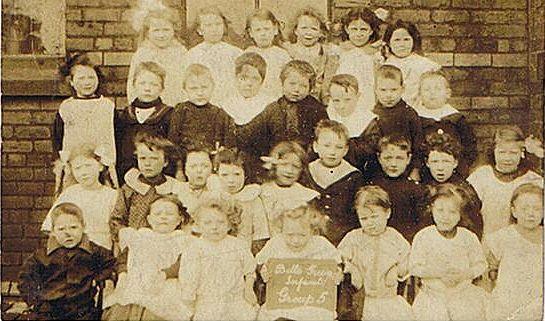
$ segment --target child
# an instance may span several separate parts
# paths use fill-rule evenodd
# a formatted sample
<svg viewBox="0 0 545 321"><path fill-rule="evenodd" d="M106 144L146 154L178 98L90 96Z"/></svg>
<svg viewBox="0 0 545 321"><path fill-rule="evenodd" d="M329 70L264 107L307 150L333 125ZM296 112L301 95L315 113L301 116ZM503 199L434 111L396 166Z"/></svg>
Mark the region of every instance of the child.
<svg viewBox="0 0 545 321"><path fill-rule="evenodd" d="M305 204L292 209L283 211L274 221L281 233L271 238L257 255L256 259L263 281L267 283L272 272L267 266L269 259L308 259L331 260L340 265L341 257L337 250L325 237L317 235L325 228L325 217L313 208ZM270 309L265 302L259 313L258 320L334 320L336 312L325 309L301 306L301 307L281 309ZM339 267L338 275L333 275L334 281L338 284L342 278L342 273Z"/></svg>
<svg viewBox="0 0 545 321"><path fill-rule="evenodd" d="M348 153L348 131L344 125L332 120L321 120L315 130L315 140L313 144L313 150L319 155L318 159L308 164L308 170L302 178L302 184L320 193L314 203L318 209L328 217L328 223L325 235L332 244L337 245L348 231L355 229L359 226L358 220L352 206L357 189L363 184L363 176L361 172L342 158Z"/></svg>
<svg viewBox="0 0 545 321"><path fill-rule="evenodd" d="M255 158L266 154L277 144L282 141L292 140L297 141L306 149L314 139L314 128L319 121L327 118L326 107L309 94L317 76L309 63L294 59L284 66L280 76L283 86L283 96L276 101L268 105L263 112L258 115L249 123L238 130L237 137L238 146L256 151Z"/></svg>
<svg viewBox="0 0 545 321"><path fill-rule="evenodd" d="M524 183L533 182L543 187L543 178L531 169L530 159L533 155L529 152L542 153L541 143L530 137L525 140L523 133L517 126L505 126L495 131L493 149L490 156L490 165L484 165L474 170L467 180L475 189L482 202L483 232L484 236L509 225L510 211L509 199L515 189ZM537 148L532 146L537 144Z"/></svg>
<svg viewBox="0 0 545 321"><path fill-rule="evenodd" d="M269 227L271 236L278 234L280 232L271 223L280 212L286 209L291 209L301 204L311 201L320 195L317 191L303 186L298 181L306 164L306 154L304 150L297 142L290 141L281 142L272 149L269 157L264 157L265 164L264 167L269 170L269 174L270 180L262 184L260 197L263 201L269 222Z"/></svg>
<svg viewBox="0 0 545 321"><path fill-rule="evenodd" d="M38 250L32 254L22 267L19 278L19 290L23 299L33 311L32 319L39 320L100 320L102 307L96 307L94 298L97 293L96 284L111 278L115 264L115 260L111 252L90 241L84 233L85 225L83 213L79 207L72 203L60 203L51 212L52 231L46 247Z"/></svg>
<svg viewBox="0 0 545 321"><path fill-rule="evenodd" d="M421 37L414 23L398 20L393 24L388 26L383 37L386 44L387 51L385 56L386 60L384 63L398 67L403 73L403 77L405 84L405 91L403 94L403 100L411 106L415 106L418 100L418 91L421 75L428 71L437 71L442 67L435 62L419 54L421 49Z"/></svg>
<svg viewBox="0 0 545 321"><path fill-rule="evenodd" d="M543 301L543 276L542 272L543 264L543 188L533 184L523 184L516 188L511 199L511 211L516 223L508 226L487 236L484 241L485 250L489 264L489 276L496 281L496 285L491 295L491 299L487 315L487 320L538 320L542 317Z"/></svg>
<svg viewBox="0 0 545 321"><path fill-rule="evenodd" d="M222 41L227 29L227 20L218 7L206 7L199 10L196 17L197 30L199 34L203 38L203 42L192 48L188 52L185 58L185 67L194 64L201 64L205 66L210 70L212 79L215 84L209 99L212 103L222 105L225 98L235 90L235 82L233 72L235 64L235 59L242 53L241 49Z"/></svg>
<svg viewBox="0 0 545 321"><path fill-rule="evenodd" d="M338 247L342 254L345 265L345 272L351 274L352 284L358 289L365 285L365 295L362 320L412 320L412 314L411 307L403 297L397 295L398 281L408 279L408 260L410 245L404 237L394 229L386 226L391 212L391 205L387 192L377 186L364 186L357 193L354 205L362 227L349 232L343 239ZM359 310L362 306L356 305Z"/></svg>
<svg viewBox="0 0 545 321"><path fill-rule="evenodd" d="M68 151L82 144L95 144L99 142L104 145L105 159L112 161L107 165L115 187L118 187L117 176L115 170L116 149L114 133L114 117L115 105L111 100L100 95L99 90L102 74L97 66L93 65L86 54L76 54L68 59L60 69L60 73L69 82L72 92L72 96L62 102L56 115L52 131L53 149L56 155L61 151ZM60 182L61 167L57 165L55 170L57 191L62 184L67 182Z"/></svg>
<svg viewBox="0 0 545 321"><path fill-rule="evenodd" d="M124 178L125 173L136 165L134 156L135 148L133 142L138 132L145 132L157 136L166 138L170 127L170 119L173 112L173 108L164 104L161 99L160 96L164 88L166 74L164 69L154 62L145 62L138 65L131 80L133 82L135 93L137 98L131 102L129 106L119 112L115 123L116 127L116 140L118 152L118 157L117 166L120 179ZM169 167L168 173L172 175L172 169Z"/></svg>
<svg viewBox="0 0 545 321"><path fill-rule="evenodd" d="M179 277L182 284L182 298L187 305L193 307L195 312L192 320L255 320L257 303L253 288L255 277L256 262L245 242L228 234L236 231L240 216L240 212L235 210L228 202L215 198L211 198L202 202L194 212L194 217L201 234L200 238L194 240L182 256Z"/></svg>
<svg viewBox="0 0 545 321"><path fill-rule="evenodd" d="M173 9L168 8L149 10L145 9L145 16L141 22L137 22L141 40L138 49L132 57L128 75L127 88L127 94L128 102L132 103L139 95L135 87L134 78L137 68L141 63L150 61L155 63L162 67L165 71L163 91L161 93L161 98L166 105L173 106L183 101L182 90L181 92L183 71L182 67L187 50L175 37L175 29L179 24L179 18L177 14Z"/></svg>
<svg viewBox="0 0 545 321"><path fill-rule="evenodd" d="M77 184L70 186L62 192L50 211L42 225L41 230L50 233L52 230L52 214L57 205L63 203L72 203L78 206L81 210L84 219L86 223L85 232L91 241L109 250L113 249L108 222L118 197L118 192L114 189L106 185L102 177L105 173L105 169L100 152L100 148L96 148L92 145L86 144L73 149L69 152L64 152L62 155L66 163L64 171L71 172L71 176L74 177Z"/></svg>
<svg viewBox="0 0 545 321"><path fill-rule="evenodd" d="M280 80L280 74L283 66L291 60L291 58L287 51L279 46L281 36L279 32L280 24L272 12L264 8L259 8L247 18L246 31L253 41L253 45L247 48L245 52L254 52L265 58L267 69L266 75L263 81L262 91L265 95L270 96L277 100L282 94L282 84Z"/></svg>
<svg viewBox="0 0 545 321"><path fill-rule="evenodd" d="M174 194L165 196L158 196L150 203L150 210L146 219L149 224L150 228L145 227L137 229L129 227L121 229L119 233L120 245L121 250L128 249L128 259L127 270L119 274L117 284L113 293L105 299L104 308L110 307L104 312L103 320L189 320L191 311L182 303L180 283L177 279L180 257L189 245L189 236L184 234L177 228L188 223L189 219L180 202Z"/></svg>
<svg viewBox="0 0 545 321"><path fill-rule="evenodd" d="M235 128L232 118L223 110L210 102L215 85L214 79L209 68L203 65L198 64L194 64L187 67L185 75L183 87L189 100L177 105L171 119L168 136L171 141L181 150L182 157L186 156L188 148L195 148L213 150L218 146L232 147L235 143L234 132ZM176 178L184 177L181 174L181 166L178 166Z"/></svg>
<svg viewBox="0 0 545 321"><path fill-rule="evenodd" d="M210 177L212 173L213 167L209 151L205 149L194 148L189 150L185 158L183 166L184 171L187 181L180 183L180 188L179 197L183 205L187 208L188 211L191 216L199 203L201 198L208 193Z"/></svg>
<svg viewBox="0 0 545 321"><path fill-rule="evenodd" d="M322 88L328 88L328 81L334 73L338 66L338 57L337 48L324 42L328 33L325 20L317 11L309 7L301 10L297 15L293 33L296 42L283 44L292 59L306 61L312 66L316 74L316 85L311 88L312 95L317 98L325 102L328 95Z"/></svg>
<svg viewBox="0 0 545 321"><path fill-rule="evenodd" d="M463 148L460 160L457 169L462 178L466 178L469 174L469 170L477 156L477 141L472 129L468 123L464 115L447 103L451 93L448 81L444 75L436 71L431 71L423 74L420 79L420 103L415 108L421 119L423 134L424 136L438 131L447 133L459 141Z"/></svg>

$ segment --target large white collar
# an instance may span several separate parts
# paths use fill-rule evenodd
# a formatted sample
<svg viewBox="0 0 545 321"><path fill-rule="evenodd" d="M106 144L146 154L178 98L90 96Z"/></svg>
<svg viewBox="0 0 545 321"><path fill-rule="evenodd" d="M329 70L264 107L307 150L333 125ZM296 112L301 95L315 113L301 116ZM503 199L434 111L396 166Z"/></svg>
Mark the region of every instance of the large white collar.
<svg viewBox="0 0 545 321"><path fill-rule="evenodd" d="M431 118L437 121L438 121L445 117L450 115L459 113L460 112L449 104L445 104L443 107L436 109L429 109L424 107L420 101L417 105L417 108L415 108L419 116L426 118Z"/></svg>
<svg viewBox="0 0 545 321"><path fill-rule="evenodd" d="M321 188L326 188L353 172L360 171L351 165L343 159L337 167L331 168L326 167L317 159L309 164L309 171L312 178Z"/></svg>
<svg viewBox="0 0 545 321"><path fill-rule="evenodd" d="M124 176L126 184L140 194L145 195L149 191L152 186L141 181L138 178L141 173L138 169L132 168ZM166 195L167 194L178 194L180 189L180 182L170 176L166 176L166 181L160 185L154 186L158 194Z"/></svg>

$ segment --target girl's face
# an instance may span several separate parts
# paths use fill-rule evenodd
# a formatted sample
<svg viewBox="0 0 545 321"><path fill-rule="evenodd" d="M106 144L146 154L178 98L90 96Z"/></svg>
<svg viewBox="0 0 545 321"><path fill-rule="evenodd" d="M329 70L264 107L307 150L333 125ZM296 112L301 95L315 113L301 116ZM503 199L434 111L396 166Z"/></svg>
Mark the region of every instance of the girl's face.
<svg viewBox="0 0 545 321"><path fill-rule="evenodd" d="M320 26L320 22L314 17L304 15L299 17L297 21L297 25L294 32L297 38L297 43L301 44L306 47L310 47L315 45L323 35Z"/></svg>
<svg viewBox="0 0 545 321"><path fill-rule="evenodd" d="M218 210L209 208L201 208L197 214L197 223L201 232L203 238L211 241L220 241L226 237L230 229L229 223L226 215Z"/></svg>
<svg viewBox="0 0 545 321"><path fill-rule="evenodd" d="M357 208L357 212L360 224L363 230L366 234L373 235L378 235L384 232L386 228L388 220L390 216L390 210L377 205L366 205L364 206L360 206Z"/></svg>
<svg viewBox="0 0 545 321"><path fill-rule="evenodd" d="M143 175L147 178L151 178L156 177L161 174L163 170L168 164L168 162L163 151L150 149L149 147L144 144L138 144L136 147L136 153L138 168Z"/></svg>
<svg viewBox="0 0 545 321"><path fill-rule="evenodd" d="M354 46L359 47L366 45L369 41L369 37L372 35L373 31L370 25L361 19L351 21L345 29L346 32L350 41Z"/></svg>
<svg viewBox="0 0 545 321"><path fill-rule="evenodd" d="M280 186L292 186L299 179L303 166L301 159L294 153L288 153L281 158L279 163L275 165L276 169L276 177L275 182Z"/></svg>
<svg viewBox="0 0 545 321"><path fill-rule="evenodd" d="M401 176L405 171L411 160L411 155L409 152L402 149L398 146L390 144L385 147L378 155L378 160L384 173L388 176L394 178Z"/></svg>
<svg viewBox="0 0 545 321"><path fill-rule="evenodd" d="M185 82L184 88L190 102L198 106L202 106L207 104L210 100L212 96L214 89L214 82L212 78L208 75L199 75L201 76L192 75L187 78Z"/></svg>
<svg viewBox="0 0 545 321"><path fill-rule="evenodd" d="M84 231L84 227L75 215L61 214L54 221L53 225L52 234L60 245L65 248L73 248L77 246L81 241L83 236Z"/></svg>
<svg viewBox="0 0 545 321"><path fill-rule="evenodd" d="M543 196L532 193L524 193L526 194L521 194L516 198L511 207L511 211L513 216L517 219L517 224L527 229L534 229L540 226L543 219Z"/></svg>
<svg viewBox="0 0 545 321"><path fill-rule="evenodd" d="M185 166L185 173L188 179L188 183L194 188L204 188L206 185L208 177L211 175L212 169L212 165L210 157L207 153L203 152L190 152L187 156Z"/></svg>
<svg viewBox="0 0 545 321"><path fill-rule="evenodd" d="M249 33L251 37L254 41L257 47L262 48L268 48L272 46L274 38L278 33L278 29L276 25L272 21L268 20L258 19L251 19Z"/></svg>
<svg viewBox="0 0 545 321"><path fill-rule="evenodd" d="M306 222L302 219L296 219L284 218L282 230L282 234L284 238L286 244L292 251L297 252L303 250L308 243L312 235L311 230L310 223Z"/></svg>
<svg viewBox="0 0 545 321"><path fill-rule="evenodd" d="M92 67L88 66L81 65L77 65L72 68L71 74L72 73L71 77L70 84L75 91L77 96L82 98L87 97L94 95L98 87L99 82L97 73Z"/></svg>
<svg viewBox="0 0 545 321"><path fill-rule="evenodd" d="M318 154L320 161L323 165L327 167L332 168L339 166L346 155L348 151L348 142L342 137L336 133L331 130L322 130L319 134L316 141L313 144L314 151Z"/></svg>
<svg viewBox="0 0 545 321"><path fill-rule="evenodd" d="M218 175L221 180L224 190L231 194L234 194L240 191L244 186L245 175L243 168L237 165L229 164L220 164L218 170Z"/></svg>
<svg viewBox="0 0 545 321"><path fill-rule="evenodd" d="M424 78L421 82L420 89L420 97L421 97L423 106L429 109L438 109L444 106L447 102L450 97L450 90L447 85L446 80L442 77L436 76Z"/></svg>
<svg viewBox="0 0 545 321"><path fill-rule="evenodd" d="M158 200L151 204L150 209L149 215L147 216L147 220L153 231L160 233L169 233L175 230L177 226L181 223L182 219L177 205L167 200Z"/></svg>
<svg viewBox="0 0 545 321"><path fill-rule="evenodd" d="M501 142L496 144L494 151L495 167L499 172L504 173L511 173L516 171L523 155L522 144L521 142Z"/></svg>
<svg viewBox="0 0 545 321"><path fill-rule="evenodd" d="M95 187L100 185L99 179L100 173L104 167L100 162L93 158L84 156L77 156L70 161L72 173L74 177L78 183L85 187Z"/></svg>
<svg viewBox="0 0 545 321"><path fill-rule="evenodd" d="M433 202L432 207L432 213L434 221L438 231L443 232L449 232L454 230L461 218L460 213L460 202L452 197L439 197Z"/></svg>
<svg viewBox="0 0 545 321"><path fill-rule="evenodd" d="M148 40L157 47L161 48L165 48L171 45L174 38L174 28L171 22L165 19L155 18L151 18L149 21L149 29L147 35Z"/></svg>
<svg viewBox="0 0 545 321"><path fill-rule="evenodd" d="M220 16L213 14L205 14L199 16L200 22L198 29L199 34L204 38L204 42L211 43L217 43L221 41L224 35L224 20Z"/></svg>
<svg viewBox="0 0 545 321"><path fill-rule="evenodd" d="M414 41L413 39L407 30L403 28L394 31L390 40L389 45L392 53L399 58L403 58L408 56L412 53L413 49Z"/></svg>
<svg viewBox="0 0 545 321"><path fill-rule="evenodd" d="M258 94L262 84L263 80L257 68L249 65L243 65L241 71L236 76L236 84L238 92L245 98L249 98L254 97Z"/></svg>
<svg viewBox="0 0 545 321"><path fill-rule="evenodd" d="M305 98L309 95L311 89L309 79L303 75L296 71L292 71L287 73L286 77L283 83L283 93L286 98L287 99L292 102L297 102Z"/></svg>
<svg viewBox="0 0 545 321"><path fill-rule="evenodd" d="M452 175L454 171L458 164L458 161L450 154L442 152L436 151L431 151L428 156L426 163L429 169L432 176L437 182L442 183L447 181Z"/></svg>
<svg viewBox="0 0 545 321"><path fill-rule="evenodd" d="M135 79L134 84L135 89L138 99L144 102L151 102L159 97L163 90L161 79L159 76L147 70L143 70L138 73Z"/></svg>

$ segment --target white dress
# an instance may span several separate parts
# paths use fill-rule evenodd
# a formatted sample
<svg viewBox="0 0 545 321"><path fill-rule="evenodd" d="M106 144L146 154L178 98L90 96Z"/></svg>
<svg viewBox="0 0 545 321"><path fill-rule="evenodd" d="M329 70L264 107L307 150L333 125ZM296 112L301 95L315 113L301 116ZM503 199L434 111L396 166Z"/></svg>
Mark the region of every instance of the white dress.
<svg viewBox="0 0 545 321"><path fill-rule="evenodd" d="M221 106L228 115L232 117L236 125L244 125L248 123L264 110L266 106L275 101L275 98L264 93L265 85L263 85L262 89L255 97L245 98L236 91L232 95L227 97Z"/></svg>
<svg viewBox="0 0 545 321"><path fill-rule="evenodd" d="M543 178L534 172L530 171L510 182L502 182L496 176L491 165L486 165L478 168L469 176L467 180L474 188L482 202L482 207L481 212L483 219L483 236L498 230L509 225L511 213L510 206L510 202L512 194L517 187L526 183L535 183L543 187Z"/></svg>
<svg viewBox="0 0 545 321"><path fill-rule="evenodd" d="M158 233L148 228L142 228L138 230L131 228L122 228L119 233L121 250L128 248L127 274L125 279L120 279L113 293L105 297L104 308L117 304L122 305L134 304L144 307L154 314L168 320L189 320L191 314L189 308L182 303L181 291L183 284L177 279L167 279L165 274L162 270L173 266L192 241L192 237L185 235L179 230L164 234Z"/></svg>
<svg viewBox="0 0 545 321"><path fill-rule="evenodd" d="M513 224L487 236L483 242L487 253L492 256L494 261L499 261L498 276L495 287L491 294L487 316L488 320L542 320L543 296L543 244L535 244L521 236Z"/></svg>
<svg viewBox="0 0 545 321"><path fill-rule="evenodd" d="M243 210L242 215L242 222L239 231L242 237L252 241L266 239L270 237L267 217L263 203L259 196L261 192L260 186L256 184L251 184L243 187L243 189L237 193L231 196L241 204Z"/></svg>
<svg viewBox="0 0 545 321"><path fill-rule="evenodd" d="M110 216L115 206L118 195L118 191L107 186L102 185L99 189L93 190L85 189L81 184L76 184L68 187L59 197L55 202L46 217L40 230L48 232L52 231L52 225L51 210L60 203L74 203L82 210L85 223L85 231L91 241L108 249L112 249L112 243L109 222Z"/></svg>
<svg viewBox="0 0 545 321"><path fill-rule="evenodd" d="M355 48L350 50L341 52L339 59L339 66L335 74L348 74L356 77L361 97L366 105L375 106L374 80L375 76L375 70L378 60L376 55L371 55L367 53L359 48Z"/></svg>
<svg viewBox="0 0 545 321"><path fill-rule="evenodd" d="M441 274L446 273L448 269L470 270L473 278L462 281L453 287L448 287L438 278L428 279L422 279L422 287L417 295L413 304L413 312L416 320L482 320L485 316L485 293L483 289L472 284L472 280L486 272L486 263L482 247L476 235L465 228L457 227L457 233L451 240L442 236L433 225L425 228L418 232L414 238L409 259L409 268L410 274L419 277L429 271L434 271Z"/></svg>
<svg viewBox="0 0 545 321"><path fill-rule="evenodd" d="M244 51L249 52L255 52L263 57L267 64L267 69L265 78L263 82L262 92L266 95L273 97L273 101L277 99L283 94L282 85L280 78L280 74L285 64L292 59L286 50L277 46L272 46L268 48L260 48L255 46L251 46Z"/></svg>
<svg viewBox="0 0 545 321"><path fill-rule="evenodd" d="M363 309L362 320L413 320L411 307L405 299L397 294L398 271L397 266L407 269L410 244L401 234L391 227L387 227L384 233L377 236L366 235L361 228L348 232L338 247L342 254L344 259L356 266L365 286L365 303Z"/></svg>

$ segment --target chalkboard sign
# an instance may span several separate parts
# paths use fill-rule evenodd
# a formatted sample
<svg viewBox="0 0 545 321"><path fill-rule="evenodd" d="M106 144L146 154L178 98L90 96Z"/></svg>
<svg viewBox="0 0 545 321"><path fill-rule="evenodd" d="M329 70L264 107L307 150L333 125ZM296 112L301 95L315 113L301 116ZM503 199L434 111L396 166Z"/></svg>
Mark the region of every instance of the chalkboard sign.
<svg viewBox="0 0 545 321"><path fill-rule="evenodd" d="M305 306L323 308L334 312L336 308L337 292L337 287L335 278L338 270L337 264L334 260L294 259L270 259L267 264L267 268L271 276L267 283L266 296L266 304L268 309L286 309Z"/></svg>

